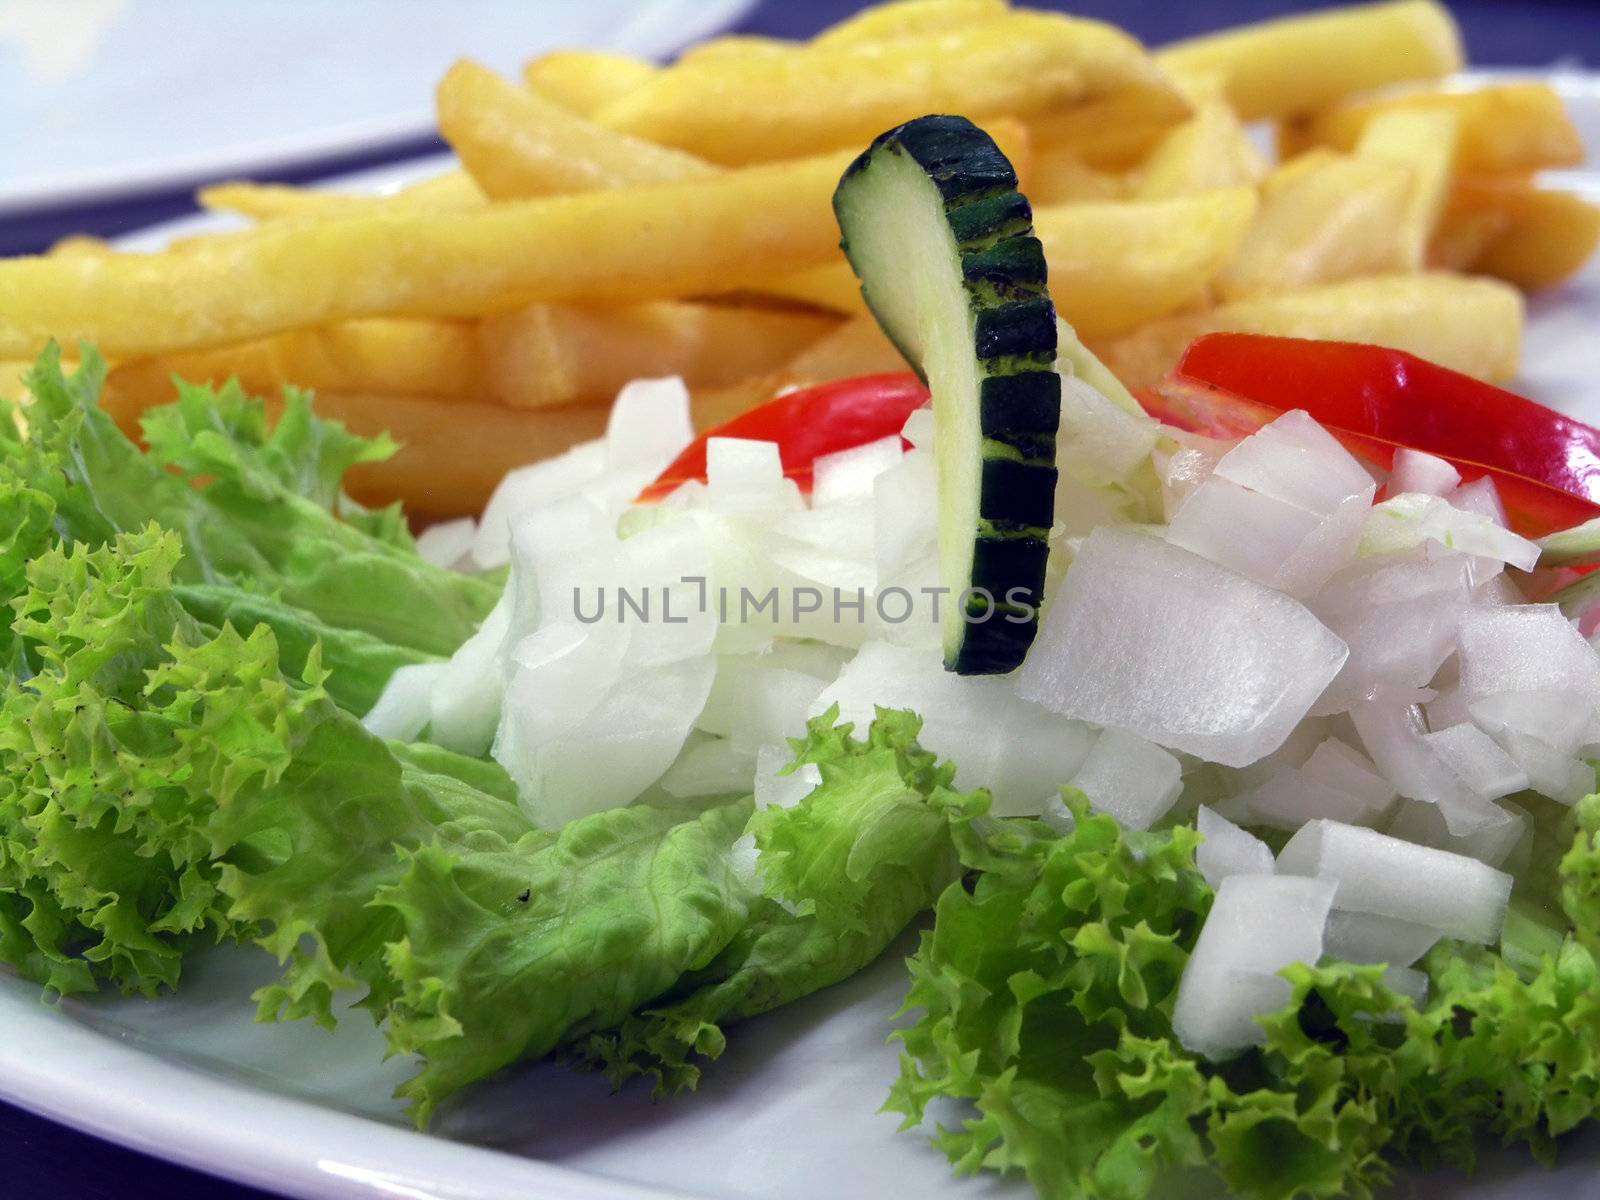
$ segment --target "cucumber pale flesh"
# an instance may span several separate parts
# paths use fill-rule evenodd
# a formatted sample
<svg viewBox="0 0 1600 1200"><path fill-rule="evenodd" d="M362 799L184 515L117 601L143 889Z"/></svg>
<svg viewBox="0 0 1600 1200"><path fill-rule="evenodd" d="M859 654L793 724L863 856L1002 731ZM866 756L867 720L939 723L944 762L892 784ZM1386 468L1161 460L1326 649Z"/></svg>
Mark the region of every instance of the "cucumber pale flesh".
<svg viewBox="0 0 1600 1200"><path fill-rule="evenodd" d="M1056 369L1057 330L1042 247L1032 233L1031 212L1011 165L987 134L963 117L928 115L884 133L847 169L833 198L845 250L860 281L863 296L885 332L928 385L933 397L939 501L940 581L960 602L944 606L945 667L963 674L1005 673L1020 664L1035 635L1044 582L1056 483L1055 442L1060 416L1060 381Z"/></svg>

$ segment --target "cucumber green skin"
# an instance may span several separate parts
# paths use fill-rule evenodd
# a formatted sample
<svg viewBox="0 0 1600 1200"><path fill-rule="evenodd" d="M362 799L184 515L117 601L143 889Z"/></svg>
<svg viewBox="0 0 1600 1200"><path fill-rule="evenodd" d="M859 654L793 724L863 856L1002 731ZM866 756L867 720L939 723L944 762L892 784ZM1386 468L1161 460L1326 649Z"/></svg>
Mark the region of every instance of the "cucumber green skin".
<svg viewBox="0 0 1600 1200"><path fill-rule="evenodd" d="M962 674L1007 673L1021 664L1035 635L1043 590L1056 483L1055 440L1060 417L1060 380L1055 368L1057 329L1042 246L1032 233L1031 206L1017 190L1016 172L989 136L963 117L935 115L919 118L880 135L846 170L835 196L847 257L851 246L837 197L869 172L879 154L904 154L914 160L937 189L947 223L955 239L974 330L972 352L980 367L979 421L985 448L969 588L992 595L995 605L986 621L968 624L958 647L946 659L946 668ZM886 333L920 376L924 368L906 331L897 330L874 308ZM872 308L872 282L863 279L863 296ZM980 612L987 608L980 595L969 607Z"/></svg>

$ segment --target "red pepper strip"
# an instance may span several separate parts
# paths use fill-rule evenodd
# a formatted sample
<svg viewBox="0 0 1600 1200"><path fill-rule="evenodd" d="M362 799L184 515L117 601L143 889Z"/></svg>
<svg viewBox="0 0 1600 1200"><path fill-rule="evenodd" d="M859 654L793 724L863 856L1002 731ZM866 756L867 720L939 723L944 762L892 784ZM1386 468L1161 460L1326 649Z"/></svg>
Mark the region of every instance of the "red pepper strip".
<svg viewBox="0 0 1600 1200"><path fill-rule="evenodd" d="M708 438L741 438L777 442L785 476L796 481L804 493L812 487L812 464L818 458L900 433L911 413L928 402L929 393L912 373L898 373L854 377L794 391L746 412L696 438L638 497L639 504L659 501L687 481L706 481L706 453Z"/></svg>
<svg viewBox="0 0 1600 1200"><path fill-rule="evenodd" d="M1211 437L1234 438L1246 436L1286 411L1258 400L1239 396L1217 386L1174 373L1140 398L1147 412L1165 424ZM1440 454L1469 481L1486 475L1494 481L1513 529L1524 536L1537 537L1578 524L1600 514L1600 506L1522 475L1449 454ZM1403 447L1400 443L1368 433L1348 430L1323 422L1324 426L1349 452L1385 470L1390 469L1395 452Z"/></svg>
<svg viewBox="0 0 1600 1200"><path fill-rule="evenodd" d="M1192 342L1176 374L1282 410L1301 408L1327 426L1368 435L1450 459L1471 462L1518 475L1600 504L1600 431L1525 398L1404 352L1375 346L1240 334L1213 334Z"/></svg>

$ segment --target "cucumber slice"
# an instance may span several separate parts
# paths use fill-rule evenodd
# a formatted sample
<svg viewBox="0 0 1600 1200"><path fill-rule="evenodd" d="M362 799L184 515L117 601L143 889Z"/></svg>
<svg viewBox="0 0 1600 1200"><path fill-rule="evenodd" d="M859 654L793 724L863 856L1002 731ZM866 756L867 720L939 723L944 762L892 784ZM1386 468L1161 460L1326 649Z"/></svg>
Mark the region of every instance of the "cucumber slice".
<svg viewBox="0 0 1600 1200"><path fill-rule="evenodd" d="M942 583L959 602L944 604L945 666L961 674L1005 673L1020 665L1035 634L1044 581L1056 483L1055 442L1060 416L1056 315L1046 287L1046 262L1012 166L986 133L961 116L925 116L880 135L846 171L833 198L844 247L873 315L932 391L939 495L939 548Z"/></svg>

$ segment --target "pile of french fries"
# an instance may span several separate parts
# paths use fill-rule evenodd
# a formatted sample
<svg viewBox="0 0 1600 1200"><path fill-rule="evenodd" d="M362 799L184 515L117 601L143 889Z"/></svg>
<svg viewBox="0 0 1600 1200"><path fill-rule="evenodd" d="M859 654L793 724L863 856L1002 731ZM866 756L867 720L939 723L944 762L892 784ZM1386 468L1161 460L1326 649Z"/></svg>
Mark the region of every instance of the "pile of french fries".
<svg viewBox="0 0 1600 1200"><path fill-rule="evenodd" d="M1509 83L1456 92L1443 82L1462 62L1451 17L1431 0L1401 0L1279 20L1149 51L1110 25L983 0L904 0L868 9L806 43L734 35L698 45L666 67L595 51L547 54L513 81L466 61L438 84L438 121L462 168L384 197L237 182L202 190L201 204L248 218L247 229L183 240L160 254L124 254L79 237L42 256L0 262L0 381L53 337L69 348L92 342L113 362L107 406L132 431L143 409L171 398L171 377L240 381L264 395L290 384L317 389L319 408L365 434L388 430L406 446L394 460L358 469L359 498L439 516L476 512L504 472L601 432L610 398L630 377L682 374L703 425L722 420L788 386L903 366L868 316L841 251L829 199L844 166L877 132L924 112L961 112L987 127L1015 163L1034 208L1059 311L1131 388L1149 385L1200 332L1238 330L1394 344L1494 381L1517 370L1524 290L1554 285L1578 269L1600 239L1600 209L1534 182L1537 171L1576 164L1583 149L1558 97L1542 84ZM1269 166L1246 133L1255 120L1275 123L1278 163Z"/></svg>

